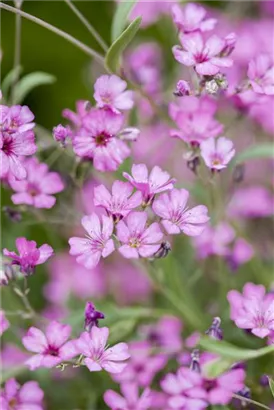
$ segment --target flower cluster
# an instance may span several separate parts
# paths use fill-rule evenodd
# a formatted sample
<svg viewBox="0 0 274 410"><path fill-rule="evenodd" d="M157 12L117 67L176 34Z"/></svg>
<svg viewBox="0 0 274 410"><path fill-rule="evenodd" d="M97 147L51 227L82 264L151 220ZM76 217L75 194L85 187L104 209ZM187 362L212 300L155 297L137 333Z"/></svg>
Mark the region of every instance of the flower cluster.
<svg viewBox="0 0 274 410"><path fill-rule="evenodd" d="M188 210L186 206L189 195L186 189L178 190L174 188L175 179L170 178L169 174L157 166L153 168L150 174L144 164L132 165L132 174L124 173L124 176L130 183L117 181L113 183L111 194L102 184L94 189L94 205L103 208L107 214L100 217L95 213L82 217L82 224L87 233L87 238L72 237L69 241L71 255L77 255L77 261L87 268L94 268L99 262L100 258L109 256L115 249L114 239L118 244L118 251L126 258L146 258L155 256L160 249L164 235L158 222L149 223L148 206L152 205L152 210L156 216L161 217L160 222L168 234L177 234L183 231L186 235L193 236L200 235L209 219L206 206L200 205ZM170 191L170 195L166 194L156 195L165 191ZM141 206L144 210L134 210ZM137 192L132 193L135 187Z"/></svg>

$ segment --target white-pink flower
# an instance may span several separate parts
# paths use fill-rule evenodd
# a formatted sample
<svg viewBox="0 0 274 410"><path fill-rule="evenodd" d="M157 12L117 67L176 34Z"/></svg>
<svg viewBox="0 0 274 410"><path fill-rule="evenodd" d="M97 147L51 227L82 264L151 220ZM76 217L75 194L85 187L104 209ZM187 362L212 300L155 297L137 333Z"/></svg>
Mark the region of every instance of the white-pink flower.
<svg viewBox="0 0 274 410"><path fill-rule="evenodd" d="M201 234L205 228L206 224L209 220L207 207L203 205L199 205L189 210L186 205L189 197L189 192L184 189L174 189L168 194L163 194L154 200L153 207L153 211L162 218L161 222L168 234L179 234L181 231L190 236L196 236Z"/></svg>
<svg viewBox="0 0 274 410"><path fill-rule="evenodd" d="M243 289L243 294L235 290L228 291L227 298L231 306L230 317L240 329L249 329L255 335L261 338L268 336L274 331L274 294L272 293L266 294L264 286L251 283L246 283Z"/></svg>
<svg viewBox="0 0 274 410"><path fill-rule="evenodd" d="M212 169L219 170L226 168L227 165L231 160L235 154L235 151L233 142L225 137L221 137L217 140L213 139L215 138L210 138L204 141L200 144L201 154L202 158L204 159L205 163L208 167Z"/></svg>
<svg viewBox="0 0 274 410"><path fill-rule="evenodd" d="M142 192L143 198L145 202L149 202L153 197L157 193L173 189L174 183L177 181L173 178L171 178L169 174L161 169L159 166L154 166L149 175L148 170L145 164L140 164L136 165L134 164L131 170L132 176L124 171L123 175L134 187Z"/></svg>
<svg viewBox="0 0 274 410"><path fill-rule="evenodd" d="M150 389L146 388L142 393L140 398L138 392L138 385L135 381L131 383L121 383L121 390L123 397L119 394L112 390L107 390L104 394L104 400L107 405L113 410L121 409L124 410L149 410L152 403L152 398L150 393Z"/></svg>
<svg viewBox="0 0 274 410"><path fill-rule="evenodd" d="M2 310L0 310L0 335L1 337L3 333L9 328L10 324L5 315L5 312Z"/></svg>
<svg viewBox="0 0 274 410"><path fill-rule="evenodd" d="M75 341L75 345L79 353L85 356L84 363L90 371L99 371L103 369L111 373L119 373L123 371L127 364L125 360L129 358L128 345L125 343L119 343L111 347L107 347L107 341L109 334L109 329L105 327L100 328L93 326L90 332L83 332L79 338Z"/></svg>
<svg viewBox="0 0 274 410"><path fill-rule="evenodd" d="M77 355L77 351L75 348L73 341L68 341L71 333L71 327L68 325L64 325L55 321L49 323L44 334L39 328L31 327L23 338L22 342L26 349L36 354L26 361L26 365L32 370L42 367L50 368L54 367L63 361L69 360Z"/></svg>
<svg viewBox="0 0 274 410"><path fill-rule="evenodd" d="M221 67L230 67L233 65L233 61L227 57L222 57L222 51L226 49L226 41L215 35L212 36L205 42L200 32L196 32L189 34L180 34L179 36L182 47L178 46L173 46L173 53L176 60L182 64L188 66L193 66L199 75L214 75L218 73Z"/></svg>
<svg viewBox="0 0 274 410"><path fill-rule="evenodd" d="M124 110L128 110L132 108L134 104L133 99L133 92L128 90L126 92L127 83L116 75L101 75L96 81L94 87L95 92L94 97L96 101L99 108L108 108L117 113Z"/></svg>
<svg viewBox="0 0 274 410"><path fill-rule="evenodd" d="M260 54L253 60L249 62L248 69L248 76L250 80L250 83L253 89L256 93L270 95L274 95L274 66L269 55L264 54Z"/></svg>
<svg viewBox="0 0 274 410"><path fill-rule="evenodd" d="M211 30L216 26L217 20L212 18L210 19L205 19L206 13L205 8L201 6L194 3L188 3L182 8L176 4L171 7L172 15L174 23L176 24L179 30L185 33L193 32L199 30L203 32Z"/></svg>
<svg viewBox="0 0 274 410"><path fill-rule="evenodd" d="M128 216L117 224L117 236L122 245L118 250L126 258L139 258L139 256L146 258L154 255L159 250L160 246L159 242L162 238L163 234L158 223L152 223L148 228L146 225L148 216L146 212L131 212Z"/></svg>
<svg viewBox="0 0 274 410"><path fill-rule="evenodd" d="M94 205L97 206L103 207L107 212L110 215L114 218L114 222L128 215L131 210L141 205L142 201L142 195L140 191L138 191L132 194L134 188L130 183L126 182L119 181L115 181L112 185L111 194L103 184L94 188Z"/></svg>
<svg viewBox="0 0 274 410"><path fill-rule="evenodd" d="M101 257L106 257L114 251L114 243L111 237L113 230L113 222L112 217L102 216L102 222L94 212L92 215L82 217L82 225L87 232L86 238L75 237L69 238L70 250L70 255L77 255L76 261L89 269L94 268L98 264Z"/></svg>

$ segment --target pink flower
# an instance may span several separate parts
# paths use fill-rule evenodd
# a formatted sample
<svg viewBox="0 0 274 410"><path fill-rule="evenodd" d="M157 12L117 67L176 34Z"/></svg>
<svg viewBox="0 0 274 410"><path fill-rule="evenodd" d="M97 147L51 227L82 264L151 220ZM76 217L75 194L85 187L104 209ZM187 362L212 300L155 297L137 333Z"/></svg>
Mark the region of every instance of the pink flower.
<svg viewBox="0 0 274 410"><path fill-rule="evenodd" d="M168 404L170 408L180 410L202 410L207 407L206 394L203 387L203 380L202 376L198 373L191 370L183 367L178 370L176 374L169 373L165 377L161 382L161 386L165 393L169 394Z"/></svg>
<svg viewBox="0 0 274 410"><path fill-rule="evenodd" d="M124 171L123 175L136 189L141 191L143 196L144 201L147 203L153 198L156 193L159 193L164 191L173 189L174 183L177 181L173 178L170 178L170 175L159 167L158 166L154 166L149 176L148 170L145 164L140 164L136 165L134 164L131 170L132 176L125 172Z"/></svg>
<svg viewBox="0 0 274 410"><path fill-rule="evenodd" d="M232 217L245 218L255 218L266 217L272 215L274 210L273 201L273 197L269 191L263 186L259 185L255 185L239 189L234 193L228 206L228 215Z"/></svg>
<svg viewBox="0 0 274 410"><path fill-rule="evenodd" d="M124 160L130 153L128 146L118 138L118 134L122 129L124 119L123 115L114 113L108 110L92 109L89 114L84 117L83 122L84 128L73 138L73 146L75 153L81 157L93 159L93 163L95 168L100 171L115 171Z"/></svg>
<svg viewBox="0 0 274 410"><path fill-rule="evenodd" d="M237 327L244 329L250 329L253 334L261 338L269 336L274 329L274 293L265 294L265 288L261 285L255 285L251 283L246 283L243 289L243 294L242 294L235 290L228 291L227 297L231 308L230 317L235 323Z"/></svg>
<svg viewBox="0 0 274 410"><path fill-rule="evenodd" d="M12 134L21 134L34 128L35 124L33 121L34 119L34 115L27 106L16 105L9 107L1 105L0 108L0 130L5 133Z"/></svg>
<svg viewBox="0 0 274 410"><path fill-rule="evenodd" d="M113 217L114 221L118 221L122 218L128 215L131 210L141 205L142 201L142 195L139 191L132 194L133 188L131 184L126 182L115 181L112 186L111 195L104 185L101 185L94 188L94 202L95 206L99 206L104 208L107 212L107 213Z"/></svg>
<svg viewBox="0 0 274 410"><path fill-rule="evenodd" d="M211 255L230 256L230 250L229 246L235 237L235 231L231 226L224 222L223 222L214 227L208 226L207 225L204 231L200 236L193 238L194 245L197 250L199 258L206 258Z"/></svg>
<svg viewBox="0 0 274 410"><path fill-rule="evenodd" d="M49 172L47 164L39 163L38 158L31 158L24 161L23 165L25 166L26 172L26 179L22 181L18 181L14 178L10 178L9 181L11 187L16 193L11 196L12 202L17 205L20 204L24 204L38 208L43 208L50 209L55 205L56 199L53 195L60 192L64 189L64 184L57 172Z"/></svg>
<svg viewBox="0 0 274 410"><path fill-rule="evenodd" d="M139 386L146 387L150 386L156 374L162 370L165 366L167 362L168 358L165 354L159 353L157 354L153 353L153 346L149 342L145 341L136 341L129 344L130 359L122 373L116 374L113 377L114 380L119 383L137 383Z"/></svg>
<svg viewBox="0 0 274 410"><path fill-rule="evenodd" d="M115 75L101 75L96 81L94 85L94 91L95 89L94 97L96 101L99 108L108 108L117 113L124 110L128 110L132 108L134 103L133 100L133 91L125 91L127 84L124 80Z"/></svg>
<svg viewBox="0 0 274 410"><path fill-rule="evenodd" d="M69 126L64 127L62 124L60 124L53 128L53 136L56 141L62 143L60 144L64 144L67 138L71 135L71 131L69 127Z"/></svg>
<svg viewBox="0 0 274 410"><path fill-rule="evenodd" d="M230 255L228 257L228 262L230 266L232 269L236 269L241 265L249 261L254 255L254 250L251 244L249 244L246 240L242 238L238 238L235 242L232 250Z"/></svg>
<svg viewBox="0 0 274 410"><path fill-rule="evenodd" d="M180 34L179 36L183 49L179 46L173 46L173 53L176 60L182 64L188 66L194 66L198 74L203 75L215 75L220 71L220 67L232 67L233 62L230 58L222 57L221 54L226 45L225 41L215 35L209 38L205 43L201 34L197 32L196 33L186 34Z"/></svg>
<svg viewBox="0 0 274 410"><path fill-rule="evenodd" d="M19 384L14 378L7 380L4 388L0 394L0 406L2 410L43 410L43 406L42 401L43 401L44 393L36 381L31 381L27 382L21 386Z"/></svg>
<svg viewBox="0 0 274 410"><path fill-rule="evenodd" d="M176 88L176 92L175 90L174 94L179 97L186 96L190 94L190 86L188 81L183 80L179 80L177 83Z"/></svg>
<svg viewBox="0 0 274 410"><path fill-rule="evenodd" d="M53 250L51 246L45 244L38 248L35 241L28 241L25 237L21 237L16 239L16 246L18 250L19 254L18 256L14 251L10 251L5 248L3 251L4 256L8 257L12 259L12 265L20 265L20 271L24 274L28 275L33 273L35 266L46 262L53 254Z"/></svg>
<svg viewBox="0 0 274 410"><path fill-rule="evenodd" d="M201 205L197 206L189 210L186 206L189 196L189 192L184 189L174 189L168 194L163 194L154 200L152 208L155 213L162 218L161 222L168 234L179 234L181 231L190 236L195 236L199 235L203 232L205 225L210 219L207 214L208 211L206 206Z"/></svg>
<svg viewBox="0 0 274 410"><path fill-rule="evenodd" d="M8 320L6 319L5 312L2 310L0 310L0 335L1 337L3 333L9 328L10 324Z"/></svg>
<svg viewBox="0 0 274 410"><path fill-rule="evenodd" d="M71 111L73 110L68 109L64 109L62 113L63 117L69 120L72 124L73 131L72 133L72 137L74 137L83 127L83 121L84 119L88 114L90 110L90 105L89 101L84 100L80 100L76 102L76 112Z"/></svg>
<svg viewBox="0 0 274 410"><path fill-rule="evenodd" d="M173 20L179 30L185 33L190 33L198 30L202 31L208 31L213 29L217 23L217 19L205 19L206 14L206 10L202 7L196 4L192 3L188 3L187 5L182 8L178 5L174 5L172 8L172 14Z"/></svg>
<svg viewBox="0 0 274 410"><path fill-rule="evenodd" d="M26 349L37 354L30 358L24 363L32 370L42 367L51 368L56 366L63 361L69 360L79 354L75 348L74 341L68 341L71 333L71 327L68 325L64 325L52 320L47 327L45 334L39 329L35 327L31 327L23 338L22 342Z"/></svg>
<svg viewBox="0 0 274 410"><path fill-rule="evenodd" d="M206 165L210 168L215 170L219 170L224 169L231 160L235 154L234 146L232 141L224 137L220 137L217 141L212 138L207 139L207 140L202 142L200 146L201 151L201 155L204 160Z"/></svg>
<svg viewBox="0 0 274 410"><path fill-rule="evenodd" d="M148 216L146 212L131 212L126 218L117 224L117 236L122 245L118 250L125 258L137 258L142 257L146 258L152 256L159 250L161 244L156 244L161 240L163 236L158 223L152 223L147 229L146 226Z"/></svg>
<svg viewBox="0 0 274 410"><path fill-rule="evenodd" d="M179 130L171 130L170 135L173 137L179 138L188 143L194 144L198 144L207 139L216 137L222 133L223 129L223 125L213 118L217 108L216 102L211 97L200 97L199 99L196 97L188 96L186 97L181 97L178 104L171 103L169 106L169 113L171 117L175 122L179 128Z"/></svg>
<svg viewBox="0 0 274 410"><path fill-rule="evenodd" d="M204 378L203 383L203 387L206 392L206 398L210 405L226 405L231 401L233 397L233 393L237 393L244 387L245 371L242 369L232 369L223 374L215 379L210 379Z"/></svg>
<svg viewBox="0 0 274 410"><path fill-rule="evenodd" d="M123 397L114 391L112 390L107 390L104 394L104 400L107 405L113 410L121 409L122 410L149 410L151 405L150 389L145 389L139 398L138 391L138 384L134 383L125 383L121 384L121 390Z"/></svg>
<svg viewBox="0 0 274 410"><path fill-rule="evenodd" d="M269 55L264 54L260 54L253 60L249 62L248 69L248 76L250 80L250 83L253 89L256 93L270 95L274 95L274 66Z"/></svg>
<svg viewBox="0 0 274 410"><path fill-rule="evenodd" d="M111 347L107 347L107 341L109 334L109 329L105 327L100 328L93 326L90 332L83 332L80 337L75 342L76 347L81 354L85 356L84 362L90 371L99 371L103 369L111 373L119 373L123 371L126 366L125 360L129 358L128 347L126 343L119 343Z"/></svg>
<svg viewBox="0 0 274 410"><path fill-rule="evenodd" d="M94 268L99 262L101 256L105 258L114 251L114 243L112 239L110 239L113 232L113 222L112 218L103 215L101 223L98 216L94 213L90 215L82 217L82 225L88 234L86 238L73 237L69 239L70 248L70 255L78 255L76 259L78 263L83 265L89 269Z"/></svg>
<svg viewBox="0 0 274 410"><path fill-rule="evenodd" d="M24 156L28 156L34 154L37 148L35 144L35 137L33 132L30 130L23 133L17 133L11 134L4 132L0 132L0 177L7 176L8 172L16 178L20 180L26 178L27 172L24 166L20 157Z"/></svg>

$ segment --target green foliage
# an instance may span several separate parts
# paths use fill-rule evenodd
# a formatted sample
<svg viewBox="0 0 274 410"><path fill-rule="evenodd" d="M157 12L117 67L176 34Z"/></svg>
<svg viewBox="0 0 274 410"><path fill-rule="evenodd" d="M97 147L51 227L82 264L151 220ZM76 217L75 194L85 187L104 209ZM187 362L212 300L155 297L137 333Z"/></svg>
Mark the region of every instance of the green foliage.
<svg viewBox="0 0 274 410"><path fill-rule="evenodd" d="M269 385L273 398L274 396L274 380L273 379L269 377L268 380L269 378Z"/></svg>
<svg viewBox="0 0 274 410"><path fill-rule="evenodd" d="M260 144L255 144L249 147L245 150L236 155L232 163L233 166L249 160L263 158L274 158L274 145L271 143L264 143Z"/></svg>
<svg viewBox="0 0 274 410"><path fill-rule="evenodd" d="M123 52L128 45L132 40L136 34L140 26L141 22L141 17L137 17L123 32L113 43L110 47L106 55L105 62L107 69L112 72L117 72L120 58Z"/></svg>
<svg viewBox="0 0 274 410"><path fill-rule="evenodd" d="M136 0L130 0L126 2L121 2L117 4L116 11L113 20L111 30L111 39L113 43L119 36L120 36L124 29L126 25L128 17L136 2Z"/></svg>
<svg viewBox="0 0 274 410"><path fill-rule="evenodd" d="M23 77L16 85L14 93L14 103L16 104L20 104L29 93L35 88L41 85L46 85L51 84L55 82L55 77L50 74L42 72L33 72Z"/></svg>
<svg viewBox="0 0 274 410"><path fill-rule="evenodd" d="M18 66L10 71L5 77L2 82L1 87L1 89L4 100L8 101L8 99L11 87L17 78L18 78L22 71L22 67L20 66Z"/></svg>

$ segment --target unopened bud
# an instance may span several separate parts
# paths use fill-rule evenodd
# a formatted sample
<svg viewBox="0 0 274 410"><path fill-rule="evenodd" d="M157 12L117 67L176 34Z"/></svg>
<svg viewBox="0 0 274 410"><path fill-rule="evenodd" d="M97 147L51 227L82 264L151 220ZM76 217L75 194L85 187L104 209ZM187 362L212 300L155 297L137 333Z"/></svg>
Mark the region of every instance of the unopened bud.
<svg viewBox="0 0 274 410"><path fill-rule="evenodd" d="M232 52L234 50L237 38L236 34L232 32L233 33L228 34L224 39L225 43L225 45L220 54L221 54L222 58L223 57L229 56Z"/></svg>
<svg viewBox="0 0 274 410"><path fill-rule="evenodd" d="M191 354L191 360L190 369L198 373L202 372L201 371L199 362L200 360L199 354L199 350L198 349L194 349Z"/></svg>
<svg viewBox="0 0 274 410"><path fill-rule="evenodd" d="M101 312L96 310L96 309L92 302L88 302L86 303L85 312L85 329L86 331L90 331L93 326L94 326L98 327L100 318L101 319L105 319L105 315Z"/></svg>
<svg viewBox="0 0 274 410"><path fill-rule="evenodd" d="M213 320L212 324L208 330L204 333L206 334L212 338L218 340L222 340L223 338L223 333L221 328L220 327L221 323L221 319L219 317L215 317Z"/></svg>
<svg viewBox="0 0 274 410"><path fill-rule="evenodd" d="M225 75L221 73L218 73L214 78L217 83L219 87L220 88L224 90L225 88L226 90L228 86L228 82L227 79Z"/></svg>
<svg viewBox="0 0 274 410"><path fill-rule="evenodd" d="M188 82L184 80L179 80L176 86L176 90L174 91L174 95L179 96L177 97L188 96L190 93L190 87Z"/></svg>
<svg viewBox="0 0 274 410"><path fill-rule="evenodd" d="M196 174L198 166L200 165L200 160L198 156L196 156L194 157L188 161L187 162L187 166L190 170Z"/></svg>
<svg viewBox="0 0 274 410"><path fill-rule="evenodd" d="M22 214L16 210L8 206L4 206L3 209L3 211L9 219L13 222L20 222L22 219Z"/></svg>
<svg viewBox="0 0 274 410"><path fill-rule="evenodd" d="M60 124L53 128L53 136L56 141L61 143L64 146L67 138L70 134L70 129L68 126L64 127L64 126Z"/></svg>
<svg viewBox="0 0 274 410"><path fill-rule="evenodd" d="M164 258L168 255L171 250L171 246L169 242L165 241L166 242L162 242L160 247L158 251L153 255L155 259L156 258Z"/></svg>
<svg viewBox="0 0 274 410"><path fill-rule="evenodd" d="M238 183L242 182L244 178L245 168L244 164L239 164L234 168L232 176L233 182Z"/></svg>
<svg viewBox="0 0 274 410"><path fill-rule="evenodd" d="M140 130L138 128L132 127L128 127L121 131L120 135L119 133L119 138L123 140L132 141L136 141L140 134Z"/></svg>
<svg viewBox="0 0 274 410"><path fill-rule="evenodd" d="M15 267L11 264L3 263L5 264L2 264L0 272L0 286L5 286L9 285L10 282L16 278L16 274Z"/></svg>
<svg viewBox="0 0 274 410"><path fill-rule="evenodd" d="M219 86L215 79L213 79L209 81L206 81L205 85L205 89L208 94L212 94L213 95L217 93L219 89Z"/></svg>

